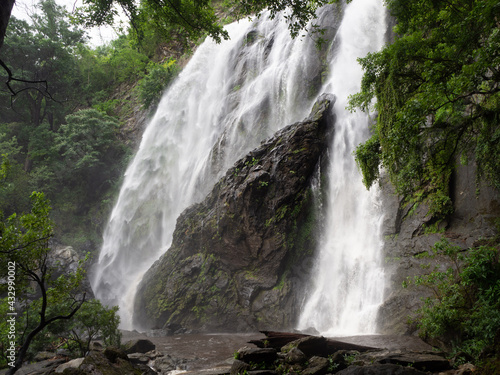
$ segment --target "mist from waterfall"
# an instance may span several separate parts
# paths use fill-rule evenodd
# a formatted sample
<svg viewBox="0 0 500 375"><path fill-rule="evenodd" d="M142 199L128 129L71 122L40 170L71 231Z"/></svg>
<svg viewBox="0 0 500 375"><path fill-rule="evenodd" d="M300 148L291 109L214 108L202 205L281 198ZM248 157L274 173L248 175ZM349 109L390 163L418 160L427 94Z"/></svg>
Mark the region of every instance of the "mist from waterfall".
<svg viewBox="0 0 500 375"><path fill-rule="evenodd" d="M218 44L210 40L205 41L198 49L172 86L165 93L144 133L138 152L126 172L119 196L105 230L102 249L93 273L92 286L97 298L109 305L119 304L122 329L131 329L133 302L136 288L146 270L169 248L177 217L188 206L202 199L226 170L237 160L287 124L303 119L309 112L317 93L310 89L315 83L317 89L321 86L322 62L320 51L316 46L317 35L291 39L286 24L280 16L273 20L264 16L253 22L245 20L227 26L231 39ZM340 13L340 6L331 6L320 11L319 23L330 33Z"/></svg>
<svg viewBox="0 0 500 375"><path fill-rule="evenodd" d="M353 152L358 144L368 138L370 119L363 113L351 113L345 109L348 103L348 96L359 91L362 74L362 70L356 59L383 47L386 28L385 11L381 0L355 0L347 6L343 19L337 34L338 47L330 66L331 75L323 90L333 92L337 97L335 108L337 118L333 144L330 150L330 161L326 210L326 223L321 237L315 269L298 324L298 329L314 328L325 336L334 336L376 333L376 313L384 297L384 277L381 233L382 215L377 186L368 191L362 183L362 179L354 160Z"/></svg>

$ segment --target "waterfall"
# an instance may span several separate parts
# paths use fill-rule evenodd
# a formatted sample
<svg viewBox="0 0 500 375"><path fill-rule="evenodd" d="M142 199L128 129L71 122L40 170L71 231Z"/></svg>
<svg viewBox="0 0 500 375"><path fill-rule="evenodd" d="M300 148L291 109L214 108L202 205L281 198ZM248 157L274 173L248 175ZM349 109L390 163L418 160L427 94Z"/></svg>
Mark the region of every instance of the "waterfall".
<svg viewBox="0 0 500 375"><path fill-rule="evenodd" d="M265 15L254 21L246 20L226 26L231 38L218 44L209 39L201 45L176 80L164 95L144 134L137 154L127 169L122 187L104 234L103 245L93 273L92 287L97 298L108 304L119 304L122 329L131 329L131 314L136 287L147 269L169 248L177 217L187 207L203 198L227 169L237 160L285 125L301 120L308 114L316 97L327 90L339 97L336 106L338 122L331 158L328 226L323 239L314 291L305 303L300 327L313 326L323 332L342 327L356 331L371 331L371 327L345 325L345 317L363 310L361 320L366 321L365 310L379 303L381 272L378 252L381 244L378 234L380 216L374 205L377 192L364 189L352 157L354 146L368 136L368 120L365 115L345 113L346 97L358 90L361 74L355 58L381 47L384 32L382 0L355 0L345 8L339 5L331 5L321 9L316 23L326 31L324 38L332 41L327 47L317 48L318 34L310 34L291 40L283 15L272 19ZM365 278L376 277L378 286ZM346 291L347 295L340 295L334 288ZM337 33L344 11L345 15Z"/></svg>
<svg viewBox="0 0 500 375"><path fill-rule="evenodd" d="M272 20L264 16L254 21L245 20L227 26L231 39L218 44L208 39L201 45L173 84L164 95L154 116L146 128L138 152L126 171L124 181L104 234L103 245L93 273L92 287L97 298L109 305L119 304L122 329L131 329L131 314L136 287L147 269L169 248L177 217L186 207L202 199L226 170L237 160L287 124L303 119L309 111L321 85L324 57L316 46L317 35L310 35L292 40L282 16ZM329 34L334 33L335 16L341 8L334 6L322 10L319 21Z"/></svg>
<svg viewBox="0 0 500 375"><path fill-rule="evenodd" d="M330 152L329 180L327 198L326 223L320 243L313 280L298 323L298 329L314 328L324 335L342 335L375 333L377 308L383 302L384 282L381 229L382 214L379 202L379 192L375 186L368 192L364 186L352 155L357 145L368 138L369 118L363 113L351 113L345 109L349 95L359 91L362 71L356 59L383 47L385 30L385 11L381 0L355 0L347 6L338 34L338 47L330 67L331 75L323 90L334 92L337 97L336 110L337 120L334 139Z"/></svg>

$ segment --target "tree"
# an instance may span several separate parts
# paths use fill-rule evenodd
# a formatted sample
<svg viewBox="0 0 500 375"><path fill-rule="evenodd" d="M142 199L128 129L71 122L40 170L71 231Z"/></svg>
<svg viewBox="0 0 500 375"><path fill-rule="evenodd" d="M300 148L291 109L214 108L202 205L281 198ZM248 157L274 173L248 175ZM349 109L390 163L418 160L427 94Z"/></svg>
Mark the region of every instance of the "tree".
<svg viewBox="0 0 500 375"><path fill-rule="evenodd" d="M357 149L356 158L361 168L366 186L372 185L379 178L379 167L386 169L398 192L407 198L419 200L429 197L432 213L443 216L451 212L452 204L448 189L451 174L458 160L465 162L472 159L478 166L478 178L487 177L494 186L500 189L500 129L499 124L500 102L500 31L498 24L500 9L496 0L451 1L417 0L387 0L387 7L396 20L396 40L379 52L370 54L359 60L365 72L360 92L351 98L351 108L358 107L365 111L376 109L378 115L371 139Z"/></svg>
<svg viewBox="0 0 500 375"><path fill-rule="evenodd" d="M49 216L50 206L43 194L34 192L31 197L32 201L31 212L20 216L13 214L0 224L0 249L1 257L0 277L8 282L2 285L8 293L7 305L12 319L16 320L18 314L23 310L28 316L26 330L19 338L20 347L15 358L11 358L8 374L13 374L21 367L29 348L36 336L42 332L45 328L58 321L72 319L85 301L85 293L81 293L79 289L84 276L84 270L81 264L74 273L54 277L59 266L51 260L49 242L53 232L53 227ZM9 344L15 343L15 338L12 338ZM18 336L19 332L14 331L14 337ZM32 288L36 288L33 292L29 292Z"/></svg>
<svg viewBox="0 0 500 375"><path fill-rule="evenodd" d="M117 314L118 307L116 306L109 309L103 306L99 300L91 300L84 303L75 315L73 320L67 321L61 321L60 326L55 329L51 329L53 335L63 342L67 342L69 350L76 352L78 356L83 357L90 351L91 342L101 337L105 345L110 346L119 347L121 340L121 334L118 328L120 320Z"/></svg>
<svg viewBox="0 0 500 375"><path fill-rule="evenodd" d="M44 0L39 3L41 14L35 14L32 18L32 25L22 20L12 19L5 40L3 51L5 62L16 75L18 79L10 84L7 100L11 101L11 95L15 96L13 103L17 112L24 112L24 107L28 110L23 120L28 121L35 127L39 126L45 118L50 125L54 128L54 115L62 112L53 109L56 106L73 101L77 97L80 81L75 56L76 46L84 41L84 32L75 28L69 24L67 14L64 9L56 4L54 0Z"/></svg>
<svg viewBox="0 0 500 375"><path fill-rule="evenodd" d="M432 291L432 296L425 299L422 307L417 310L413 319L419 328L419 335L425 339L436 339L441 342L458 357L472 358L477 363L480 358L488 355L488 349L492 349L495 342L495 337L500 334L500 266L499 259L500 253L495 241L489 244L466 250L452 244L445 239L436 243L430 254L426 253L419 255L420 258L431 258L446 259L449 267L444 269L442 260L431 270L429 264L422 266L428 271L423 275L408 279L404 286L412 285L423 286Z"/></svg>
<svg viewBox="0 0 500 375"><path fill-rule="evenodd" d="M123 152L122 148L116 145L116 136L119 125L116 119L101 112L95 109L84 109L66 117L67 123L62 125L55 141L55 146L62 157L62 160L65 165L63 173L68 174L65 177L66 181L72 180L80 184L82 180L86 180L89 185L89 189L97 189L103 178L109 179L110 171L103 167Z"/></svg>
<svg viewBox="0 0 500 375"><path fill-rule="evenodd" d="M149 73L139 82L138 87L139 98L146 109L153 105L158 104L162 94L167 86L173 81L179 70L175 60L171 59L163 64L159 64L149 63Z"/></svg>
<svg viewBox="0 0 500 375"><path fill-rule="evenodd" d="M7 0L2 2L0 6L0 48L2 47L6 30L8 25L11 14L11 12L15 2L15 0Z"/></svg>
<svg viewBox="0 0 500 375"><path fill-rule="evenodd" d="M222 39L227 39L228 35L217 18L212 2L208 0L142 0L138 6L134 0L84 0L84 6L79 9L77 19L87 26L95 26L112 23L117 12L113 9L114 5L120 6L130 19L132 26L141 38L144 27L152 25L162 35L169 40L172 34L177 38L184 37L193 41L203 36L208 35L218 42ZM251 14L259 14L265 9L269 9L272 18L282 11L288 10L286 17L292 36L297 36L300 30L304 29L309 21L315 18L317 8L332 1L328 0L315 0L311 1L297 0L248 0L236 1L230 0L226 6L234 10L236 18L246 17Z"/></svg>

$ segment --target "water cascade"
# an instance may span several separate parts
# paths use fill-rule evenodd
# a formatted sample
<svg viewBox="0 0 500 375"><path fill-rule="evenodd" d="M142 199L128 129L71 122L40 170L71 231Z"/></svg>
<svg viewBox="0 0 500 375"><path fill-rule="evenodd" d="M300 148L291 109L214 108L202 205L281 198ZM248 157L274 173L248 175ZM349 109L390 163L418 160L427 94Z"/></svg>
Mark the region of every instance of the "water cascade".
<svg viewBox="0 0 500 375"><path fill-rule="evenodd" d="M131 314L136 286L147 269L169 248L177 217L186 207L203 198L226 170L238 159L275 133L279 128L303 118L310 110L316 94L312 87L320 88L322 69L320 51L316 46L316 38L310 36L291 40L286 24L281 17L271 20L265 16L254 22L246 20L227 26L231 39L218 45L209 39L199 47L176 81L166 92L144 134L138 152L126 171L125 179L105 232L103 246L95 269L92 285L97 298L106 303L120 305L122 328L131 328ZM332 19L341 8L333 7L323 10L320 19L327 31L332 29Z"/></svg>
<svg viewBox="0 0 500 375"><path fill-rule="evenodd" d="M204 41L172 86L167 90L145 132L138 152L126 171L125 179L105 232L103 245L94 273L92 284L96 297L106 303L119 305L123 329L131 329L131 314L136 287L147 269L169 248L177 217L186 207L202 199L226 170L239 158L284 126L302 119L308 114L317 95L329 90L340 98L336 104L339 126L333 147L329 215L327 233L324 237L320 263L333 262L339 269L318 270L329 282L345 273L351 276L355 273L364 274L373 272L359 258L375 266L373 273L380 277L379 262L374 255L381 245L377 235L378 215L370 215L375 194L366 192L355 168L351 153L354 146L367 136L367 119L360 114L349 118L343 111L347 95L357 91L361 74L355 58L380 47L383 33L383 12L381 0L355 0L344 10L337 4L321 9L317 23L326 30L325 38L333 41L330 46L317 47L318 35L309 35L292 40L285 22L279 17L273 20L265 16L255 21L244 20L227 27L231 39L218 45L210 40ZM315 280L314 293L306 303L300 326L312 326L311 321L318 319L311 311L328 316L319 320L318 330L327 331L342 324L341 310L327 301L340 298L326 296L334 287ZM365 308L364 298L351 291L342 304L348 309ZM340 261L325 253L335 248L341 248ZM341 288L358 280L346 279L334 282ZM345 16L338 37L334 38L344 11ZM328 72L333 73L322 87ZM363 17L354 22L350 17ZM337 233L344 233L345 237L339 238ZM357 332L366 327L354 327Z"/></svg>
<svg viewBox="0 0 500 375"><path fill-rule="evenodd" d="M356 59L381 48L384 42L385 24L385 11L381 0L355 0L346 8L343 20L337 34L339 46L330 68L331 74L324 90L334 92L337 97L336 109L337 119L334 142L330 152L330 165L325 229L321 239L314 276L298 325L300 329L314 328L325 335L343 335L375 333L377 308L383 301L384 283L381 230L382 213L378 203L378 191L375 186L368 192L364 186L352 155L357 145L368 138L369 118L361 113L351 113L345 109L349 95L359 91L362 71Z"/></svg>

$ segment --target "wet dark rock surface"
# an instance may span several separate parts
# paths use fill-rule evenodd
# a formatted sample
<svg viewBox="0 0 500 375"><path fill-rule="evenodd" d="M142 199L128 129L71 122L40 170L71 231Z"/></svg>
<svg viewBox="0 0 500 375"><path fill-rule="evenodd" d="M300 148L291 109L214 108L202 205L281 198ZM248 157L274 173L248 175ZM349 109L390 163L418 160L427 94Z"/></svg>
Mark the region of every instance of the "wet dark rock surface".
<svg viewBox="0 0 500 375"><path fill-rule="evenodd" d="M464 249L476 246L482 240L494 237L496 233L495 220L500 217L500 192L484 182L476 183L476 169L472 161L467 165L457 165L450 183L450 191L454 212L444 220L438 222L436 217L431 214L427 204L404 204L401 197L397 196L386 177L382 179L383 205L386 213L383 226L384 236L385 271L388 276L385 301L379 310L378 317L378 327L383 334L413 334L417 328L413 325L408 325L408 319L422 304L422 299L431 295L430 289L418 288L402 288L403 281L427 271L420 266L431 263L431 269L436 265L442 268L451 266L448 259L437 257L432 261L425 258L416 258L415 255L429 252L434 244L444 238L448 239L451 243Z"/></svg>

